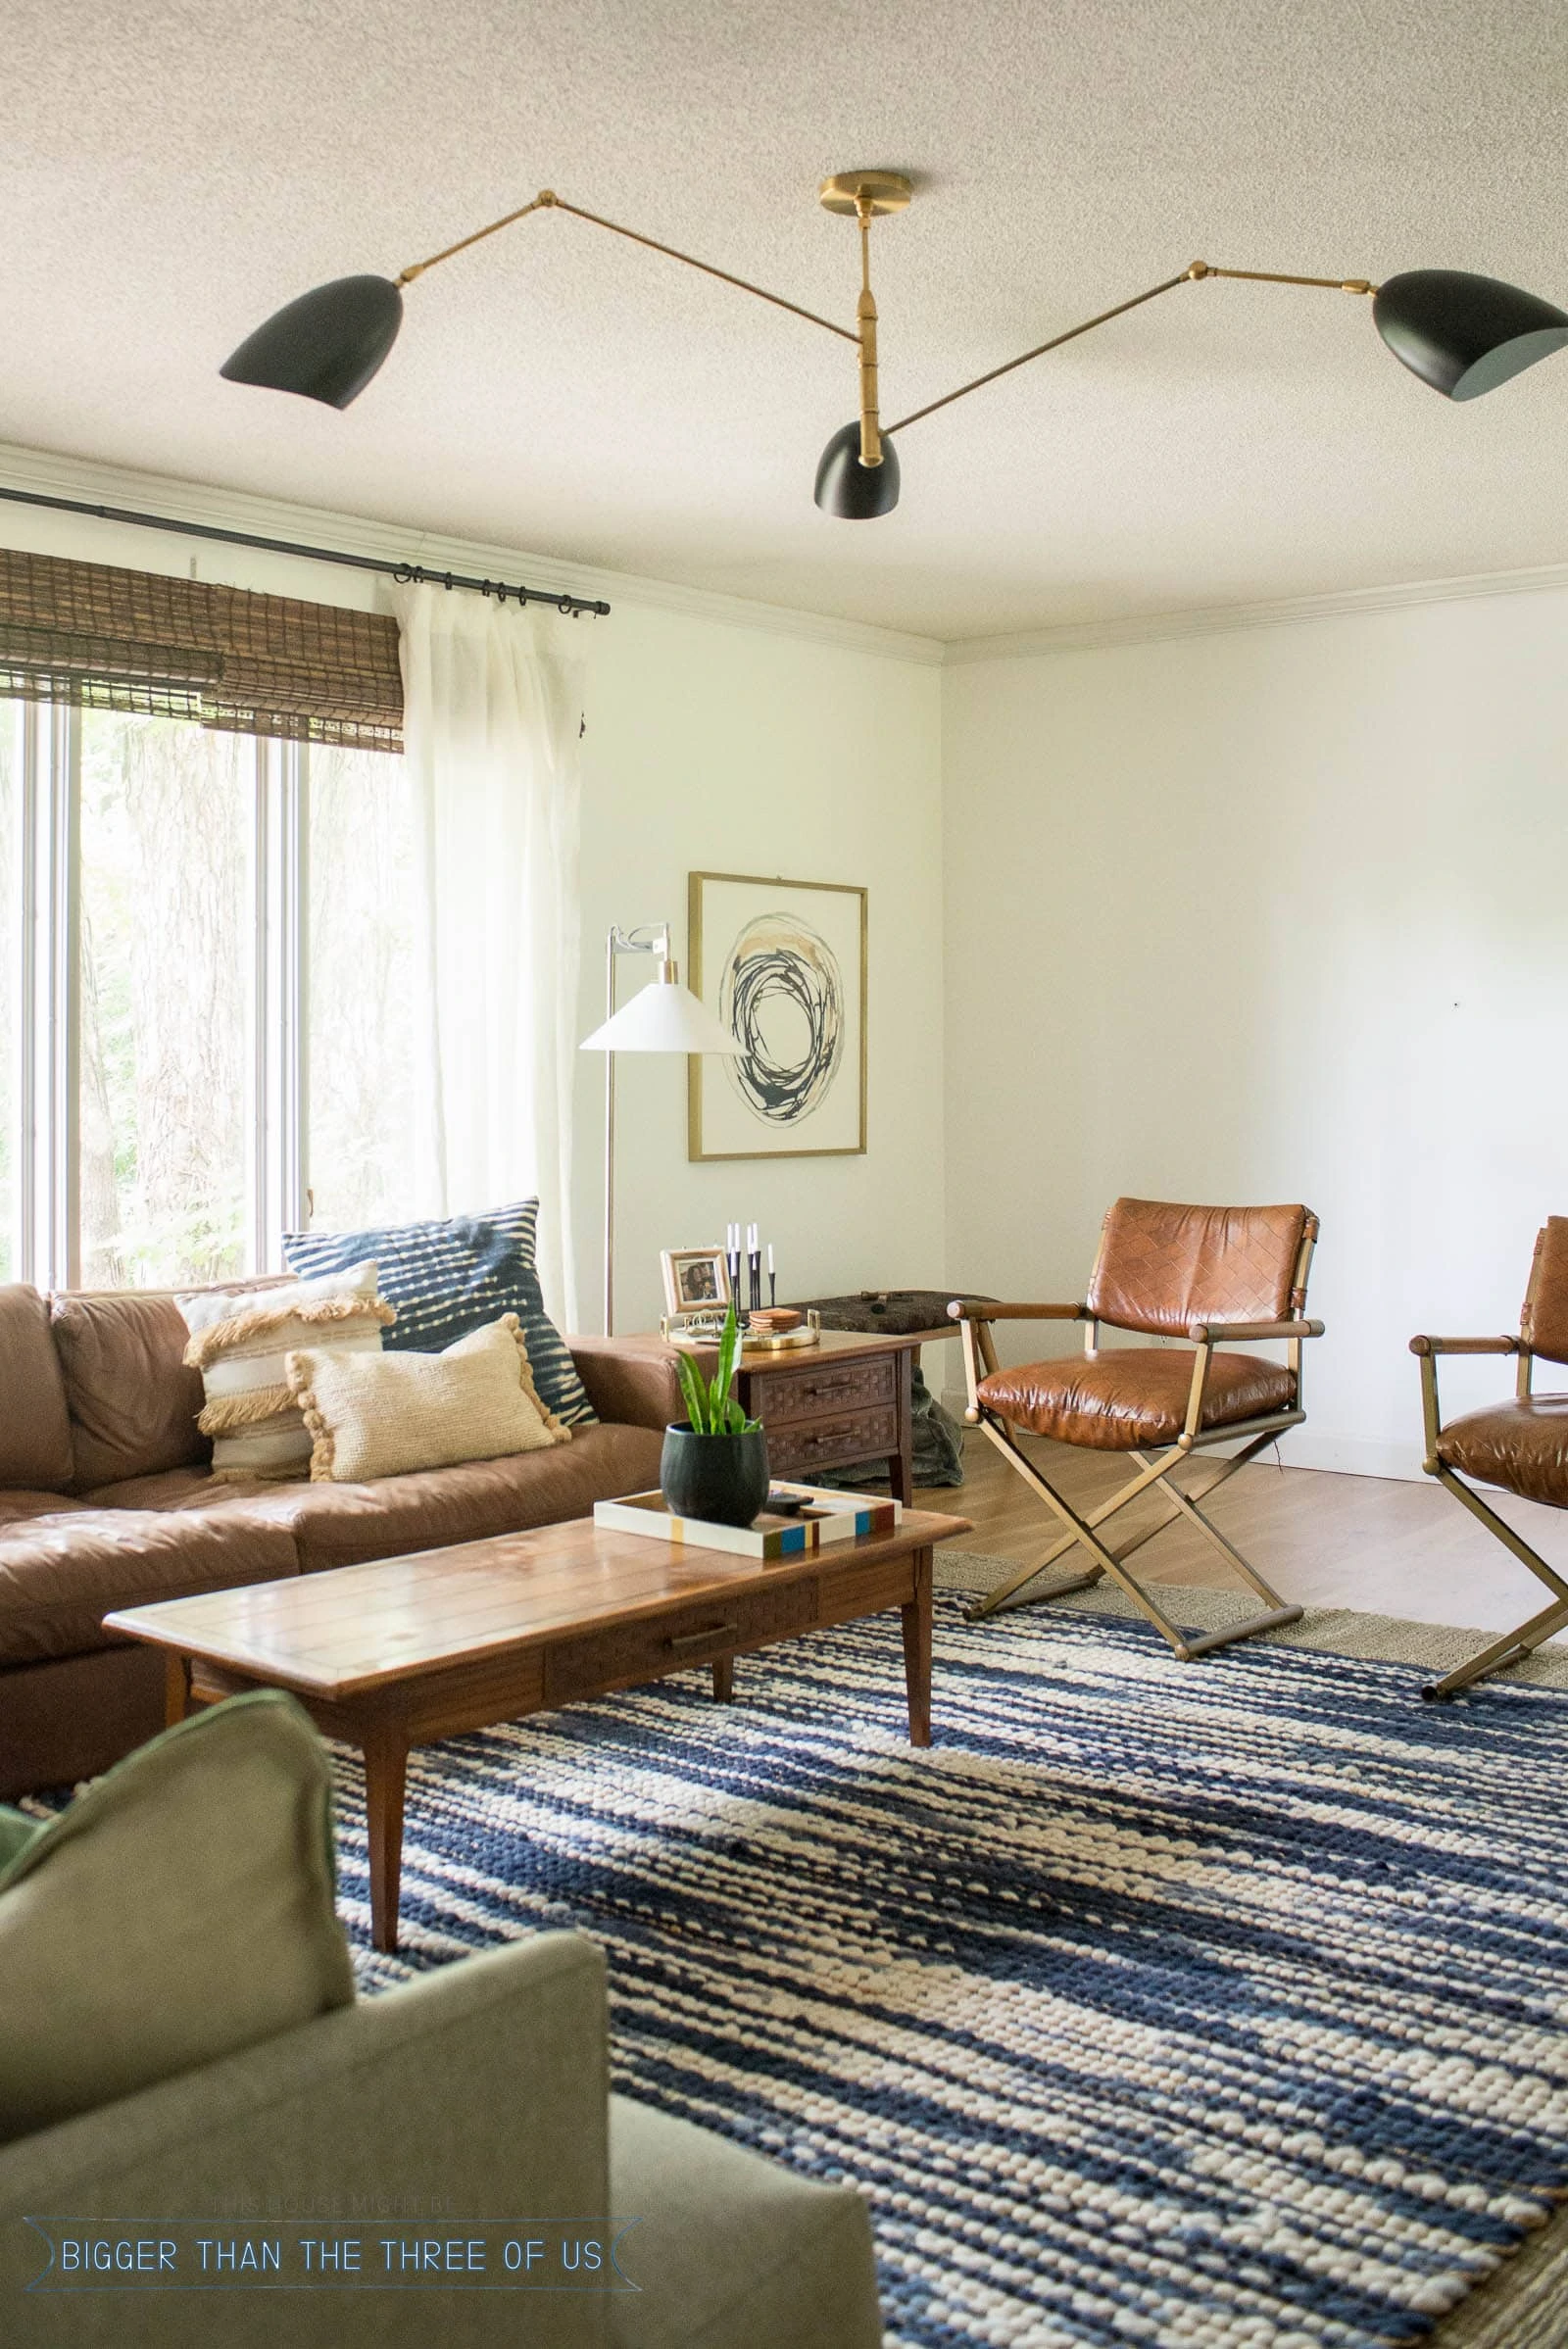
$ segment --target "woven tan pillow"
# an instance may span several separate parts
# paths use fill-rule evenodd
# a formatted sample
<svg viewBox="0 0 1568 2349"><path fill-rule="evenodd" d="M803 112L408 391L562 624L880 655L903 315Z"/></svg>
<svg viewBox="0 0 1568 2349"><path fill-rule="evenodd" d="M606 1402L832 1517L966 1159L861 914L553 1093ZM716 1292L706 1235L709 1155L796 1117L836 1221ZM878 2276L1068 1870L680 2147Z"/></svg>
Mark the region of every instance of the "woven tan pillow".
<svg viewBox="0 0 1568 2349"><path fill-rule="evenodd" d="M206 1291L182 1295L175 1300L191 1334L183 1361L202 1372L206 1399L197 1424L213 1441L214 1480L293 1479L306 1475L313 1442L290 1395L285 1365L288 1349L302 1344L380 1356L383 1327L395 1321L395 1310L379 1297L376 1262L369 1260L336 1273L292 1284L237 1292Z"/></svg>
<svg viewBox="0 0 1568 2349"><path fill-rule="evenodd" d="M291 1350L287 1357L288 1384L313 1439L311 1477L318 1481L363 1481L539 1449L569 1440L570 1432L538 1399L516 1314L509 1313L459 1340L440 1353L400 1352L356 1354L317 1348Z"/></svg>

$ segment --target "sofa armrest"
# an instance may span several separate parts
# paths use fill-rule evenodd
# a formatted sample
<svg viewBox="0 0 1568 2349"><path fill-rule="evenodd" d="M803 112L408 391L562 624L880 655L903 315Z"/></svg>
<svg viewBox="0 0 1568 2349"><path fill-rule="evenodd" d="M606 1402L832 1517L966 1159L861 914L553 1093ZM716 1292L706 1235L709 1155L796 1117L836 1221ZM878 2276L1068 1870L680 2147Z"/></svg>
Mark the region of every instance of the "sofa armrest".
<svg viewBox="0 0 1568 2349"><path fill-rule="evenodd" d="M602 1420L661 1431L686 1417L676 1366L676 1349L656 1336L631 1336L623 1338L570 1336L566 1342L593 1407Z"/></svg>
<svg viewBox="0 0 1568 2349"><path fill-rule="evenodd" d="M646 2222L627 2236L624 2265L639 2290L611 2299L610 2322L612 2349L879 2349L883 2338L868 2205L854 2187L818 2184L700 2126L616 2095L610 2103L611 2195L616 2218L641 2214Z"/></svg>
<svg viewBox="0 0 1568 2349"><path fill-rule="evenodd" d="M604 1957L583 1935L547 1933L467 1958L230 2056L0 2148L0 2304L11 2309L40 2266L40 2239L24 2215L213 2221L299 2235L331 2217L437 2234L461 2233L465 2220L609 2216L607 2029ZM427 2349L436 2332L425 2293L372 2292L363 2306L330 2291L289 2294L289 2329L269 2334L278 2303L250 2293L225 2303L235 2342L378 2343L378 2349ZM185 2343L213 2337L210 2293L74 2296L72 2343ZM608 2320L603 2294L551 2293L556 2315L538 2338L574 2349L601 2349ZM360 2328L373 2309L374 2333Z"/></svg>

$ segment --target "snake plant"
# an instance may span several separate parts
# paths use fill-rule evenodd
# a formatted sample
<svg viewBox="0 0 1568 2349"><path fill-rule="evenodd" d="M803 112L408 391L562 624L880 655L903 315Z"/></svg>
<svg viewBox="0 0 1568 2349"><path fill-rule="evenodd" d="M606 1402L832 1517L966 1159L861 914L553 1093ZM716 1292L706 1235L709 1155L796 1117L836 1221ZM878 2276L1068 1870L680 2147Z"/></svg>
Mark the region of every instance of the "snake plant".
<svg viewBox="0 0 1568 2349"><path fill-rule="evenodd" d="M735 1307L731 1299L721 1337L716 1369L710 1381L705 1381L689 1353L682 1351L677 1355L677 1367L691 1429L697 1435L735 1436L750 1432L761 1423L748 1417L730 1391L742 1340Z"/></svg>

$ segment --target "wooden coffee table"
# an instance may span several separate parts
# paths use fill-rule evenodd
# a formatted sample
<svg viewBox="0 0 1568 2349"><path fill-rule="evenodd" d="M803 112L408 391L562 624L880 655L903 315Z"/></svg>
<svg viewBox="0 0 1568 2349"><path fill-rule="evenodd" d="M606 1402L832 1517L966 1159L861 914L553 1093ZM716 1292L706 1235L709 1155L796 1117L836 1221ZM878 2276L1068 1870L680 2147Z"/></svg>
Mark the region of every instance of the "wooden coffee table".
<svg viewBox="0 0 1568 2349"><path fill-rule="evenodd" d="M372 1933L377 1950L396 1949L407 1756L412 1746L642 1684L694 1664L711 1664L715 1699L730 1699L734 1654L898 1606L901 1610L910 1743L929 1744L933 1547L972 1530L964 1519L906 1511L897 1531L765 1563L597 1528L589 1519L396 1558L122 1610L105 1617L105 1629L166 1650L169 1722L180 1721L192 1707L262 1686L293 1692L325 1736L360 1746L365 1756Z"/></svg>

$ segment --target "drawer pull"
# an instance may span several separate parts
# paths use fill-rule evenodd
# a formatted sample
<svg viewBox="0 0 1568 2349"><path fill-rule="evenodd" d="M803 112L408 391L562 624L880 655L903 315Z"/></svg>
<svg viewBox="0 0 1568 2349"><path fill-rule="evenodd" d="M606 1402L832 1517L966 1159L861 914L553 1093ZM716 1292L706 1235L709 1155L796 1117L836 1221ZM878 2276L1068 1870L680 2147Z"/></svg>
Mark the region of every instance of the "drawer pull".
<svg viewBox="0 0 1568 2349"><path fill-rule="evenodd" d="M740 1626L735 1622L726 1622L690 1634L667 1637L665 1644L673 1651L704 1645L718 1638L737 1634Z"/></svg>

